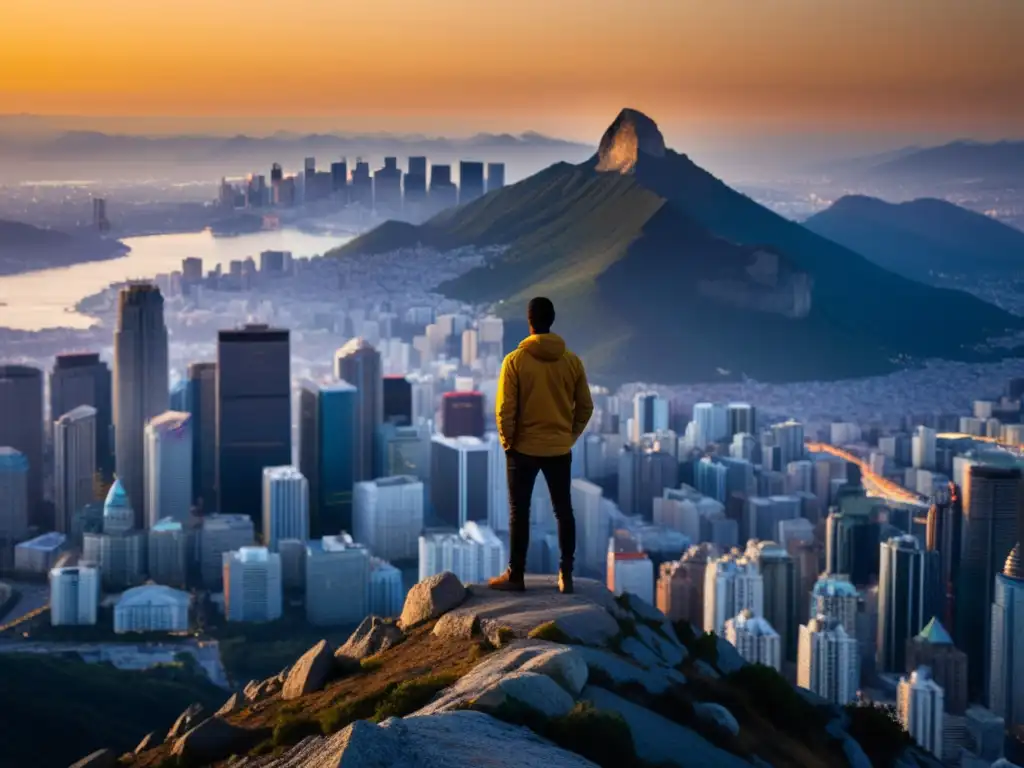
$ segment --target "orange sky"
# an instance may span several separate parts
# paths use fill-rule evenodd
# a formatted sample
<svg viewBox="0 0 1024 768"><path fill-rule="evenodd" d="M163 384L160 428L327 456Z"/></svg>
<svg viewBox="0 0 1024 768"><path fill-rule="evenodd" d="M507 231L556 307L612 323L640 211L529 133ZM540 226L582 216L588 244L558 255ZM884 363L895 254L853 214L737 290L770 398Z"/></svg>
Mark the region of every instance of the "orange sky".
<svg viewBox="0 0 1024 768"><path fill-rule="evenodd" d="M590 138L625 104L644 109L666 127L712 122L926 127L1007 135L1024 133L1024 0L459 0L35 0L5 3L0 61L0 113L203 116L211 119L286 115L340 128L469 132L480 129L534 129Z"/></svg>

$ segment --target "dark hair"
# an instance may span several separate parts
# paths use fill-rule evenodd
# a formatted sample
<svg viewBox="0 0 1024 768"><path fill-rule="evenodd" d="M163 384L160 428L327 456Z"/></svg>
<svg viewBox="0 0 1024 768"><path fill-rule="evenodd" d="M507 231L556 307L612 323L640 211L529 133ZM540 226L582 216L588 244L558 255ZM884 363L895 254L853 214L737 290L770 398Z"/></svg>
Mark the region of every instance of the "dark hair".
<svg viewBox="0 0 1024 768"><path fill-rule="evenodd" d="M528 303L527 314L528 320L533 330L538 333L545 333L550 332L551 327L555 319L555 310L552 301L545 297L535 297Z"/></svg>

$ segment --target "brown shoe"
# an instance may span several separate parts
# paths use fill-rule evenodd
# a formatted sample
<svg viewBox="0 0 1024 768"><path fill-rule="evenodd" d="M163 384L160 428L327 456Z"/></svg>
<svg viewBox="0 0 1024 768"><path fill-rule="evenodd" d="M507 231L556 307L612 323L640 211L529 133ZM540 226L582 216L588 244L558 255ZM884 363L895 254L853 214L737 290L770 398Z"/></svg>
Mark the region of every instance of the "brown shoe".
<svg viewBox="0 0 1024 768"><path fill-rule="evenodd" d="M558 575L558 588L560 593L565 594L574 594L574 587L572 574L569 572L560 571Z"/></svg>
<svg viewBox="0 0 1024 768"><path fill-rule="evenodd" d="M523 576L514 574L510 569L506 569L506 571L499 576L489 580L488 585L492 590L519 592L525 591L525 582Z"/></svg>

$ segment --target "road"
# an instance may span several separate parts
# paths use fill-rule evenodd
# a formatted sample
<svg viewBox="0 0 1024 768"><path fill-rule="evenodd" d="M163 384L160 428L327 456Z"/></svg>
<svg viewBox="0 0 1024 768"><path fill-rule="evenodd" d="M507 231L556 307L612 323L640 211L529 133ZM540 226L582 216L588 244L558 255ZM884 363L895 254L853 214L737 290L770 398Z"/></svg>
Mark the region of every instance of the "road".
<svg viewBox="0 0 1024 768"><path fill-rule="evenodd" d="M862 483L869 496L881 497L889 501L913 505L926 509L930 506L929 499L873 472L866 462L853 454L829 444L824 443L808 442L806 446L808 451L816 453L827 453L857 465L861 469Z"/></svg>
<svg viewBox="0 0 1024 768"><path fill-rule="evenodd" d="M20 594L20 598L13 608L5 615L0 617L0 633L11 629L21 623L29 620L39 615L49 608L49 587L45 584L20 582L9 582L14 589Z"/></svg>

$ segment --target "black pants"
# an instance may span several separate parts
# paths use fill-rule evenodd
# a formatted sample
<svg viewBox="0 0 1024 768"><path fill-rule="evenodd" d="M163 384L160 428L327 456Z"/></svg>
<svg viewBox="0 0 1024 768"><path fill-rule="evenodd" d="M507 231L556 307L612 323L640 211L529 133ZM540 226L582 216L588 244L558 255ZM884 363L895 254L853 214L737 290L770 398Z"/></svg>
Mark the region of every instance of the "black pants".
<svg viewBox="0 0 1024 768"><path fill-rule="evenodd" d="M543 472L550 493L554 514L557 521L561 568L566 573L572 573L575 549L575 522L571 500L571 453L559 456L545 457L528 456L514 451L507 451L507 475L510 511L510 548L509 567L514 574L524 574L530 535L530 505L536 479L539 472Z"/></svg>

